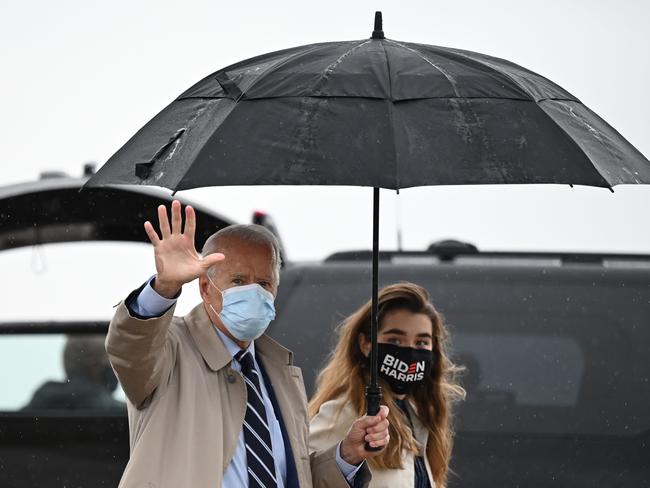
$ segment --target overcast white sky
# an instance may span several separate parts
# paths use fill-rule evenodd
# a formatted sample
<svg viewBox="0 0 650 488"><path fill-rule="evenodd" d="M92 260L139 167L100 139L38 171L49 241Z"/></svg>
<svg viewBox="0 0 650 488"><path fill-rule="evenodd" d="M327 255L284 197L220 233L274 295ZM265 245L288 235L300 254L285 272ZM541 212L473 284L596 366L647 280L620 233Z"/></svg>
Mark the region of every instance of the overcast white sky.
<svg viewBox="0 0 650 488"><path fill-rule="evenodd" d="M473 50L509 59L549 78L570 91L622 133L639 150L650 157L650 28L650 2L642 0L610 1L534 1L473 0L450 2L340 1L320 2L276 1L216 2L192 0L178 1L3 1L0 16L0 91L3 97L0 124L2 158L0 185L34 179L41 171L55 169L78 175L85 161L103 162L139 128L180 93L203 76L236 61L276 49L322 41L368 38L375 9L384 11L384 29L390 38ZM484 249L534 249L601 250L650 253L650 187L617 187L615 195L601 188L521 187L422 188L403 191L396 202L393 192L383 192L382 247L394 249L397 214L403 224L405 248L422 248L439 238L454 237L471 241ZM191 191L184 194L238 220L248 220L252 209L268 210L277 221L292 259L318 258L341 248L370 248L371 189L346 188L252 188L215 188Z"/></svg>

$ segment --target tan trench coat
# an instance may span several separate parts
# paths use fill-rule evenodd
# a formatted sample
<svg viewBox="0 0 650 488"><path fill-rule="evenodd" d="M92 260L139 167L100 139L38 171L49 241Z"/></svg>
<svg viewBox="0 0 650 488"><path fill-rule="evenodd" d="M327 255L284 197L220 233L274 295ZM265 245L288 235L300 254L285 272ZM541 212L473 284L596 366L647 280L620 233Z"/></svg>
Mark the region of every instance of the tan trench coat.
<svg viewBox="0 0 650 488"><path fill-rule="evenodd" d="M357 416L351 404L346 403L337 417L337 413L344 402L342 398L323 403L317 414L312 418L310 426L310 451L315 452L330 448L338 443L337 438L341 433L345 434ZM402 452L402 463L403 469L382 469L369 467L372 477L369 488L413 488L415 484L414 458L412 452ZM422 447L427 445L428 433L426 428L418 419L412 408L410 412L413 423L414 437ZM428 460L425 455L424 459L427 471L432 488L436 488Z"/></svg>
<svg viewBox="0 0 650 488"><path fill-rule="evenodd" d="M241 374L230 368L232 358L216 333L203 305L198 305L185 317L173 317L174 306L161 317L144 320L132 317L123 301L118 307L110 325L106 340L106 351L127 397L130 432L130 458L119 486L123 488L216 488L222 487L222 476L232 457L243 425L246 406L246 389ZM305 391L300 368L293 366L292 353L265 335L256 340L256 352L270 379L280 409L292 450L301 487L344 488L348 485L336 464L334 447L308 455L308 422ZM368 472L360 473L367 482Z"/></svg>

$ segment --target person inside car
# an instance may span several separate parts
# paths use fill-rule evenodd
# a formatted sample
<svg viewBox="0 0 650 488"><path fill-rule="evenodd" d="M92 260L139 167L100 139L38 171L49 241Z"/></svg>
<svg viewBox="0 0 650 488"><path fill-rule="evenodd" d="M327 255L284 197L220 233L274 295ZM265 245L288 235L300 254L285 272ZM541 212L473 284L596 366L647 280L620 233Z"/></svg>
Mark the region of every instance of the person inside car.
<svg viewBox="0 0 650 488"><path fill-rule="evenodd" d="M368 461L372 476L371 487L409 488L446 487L453 440L451 407L454 401L464 397L465 391L456 381L457 374L462 368L456 366L446 357L445 344L448 334L442 317L430 302L428 294L424 288L412 283L398 283L383 288L379 294L379 311L378 352L379 378L383 388L383 402L392 411L389 431L391 442L380 455ZM331 447L366 408L363 392L369 377L370 327L371 302L369 301L343 321L339 329L339 340L326 365L318 376L316 392L309 405L310 422L310 449L316 451Z"/></svg>
<svg viewBox="0 0 650 488"><path fill-rule="evenodd" d="M118 385L117 379L109 363L104 347L104 336L82 336L68 336L66 342L63 353L63 363L66 377L64 381L48 381L41 385L34 393L30 401L22 410L49 409L76 410L112 410L120 412L127 409L125 403L112 397Z"/></svg>

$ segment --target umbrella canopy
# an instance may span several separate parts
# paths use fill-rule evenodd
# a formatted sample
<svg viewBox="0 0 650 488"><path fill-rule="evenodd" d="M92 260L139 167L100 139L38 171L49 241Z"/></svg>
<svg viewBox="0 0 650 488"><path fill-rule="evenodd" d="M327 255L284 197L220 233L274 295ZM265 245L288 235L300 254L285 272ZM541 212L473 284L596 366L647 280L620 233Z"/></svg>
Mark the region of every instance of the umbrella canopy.
<svg viewBox="0 0 650 488"><path fill-rule="evenodd" d="M529 183L579 184L608 187L623 183L650 183L650 162L617 132L570 93L545 78L508 61L469 51L395 41L376 33L373 39L307 45L256 57L214 72L188 89L130 139L89 182L90 186L112 183L157 185L176 190L218 185L358 185L396 189L426 185Z"/></svg>
<svg viewBox="0 0 650 488"><path fill-rule="evenodd" d="M163 186L175 191L206 186L233 185L350 185L374 187L373 228L373 252L371 382L366 393L369 414L378 412L380 393L377 383L377 331L379 187L395 189L426 185L544 183L578 184L608 187L624 183L650 183L650 162L616 131L566 91L545 78L508 61L468 51L384 39L380 13L376 14L372 39L307 45L259 56L219 70L188 89L130 139L87 183L87 187L111 184L137 184Z"/></svg>

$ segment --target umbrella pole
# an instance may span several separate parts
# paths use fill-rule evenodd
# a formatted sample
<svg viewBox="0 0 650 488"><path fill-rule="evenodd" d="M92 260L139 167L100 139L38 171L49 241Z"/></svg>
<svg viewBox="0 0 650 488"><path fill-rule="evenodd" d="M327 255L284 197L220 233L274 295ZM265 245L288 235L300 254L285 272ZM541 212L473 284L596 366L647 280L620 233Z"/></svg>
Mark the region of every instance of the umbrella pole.
<svg viewBox="0 0 650 488"><path fill-rule="evenodd" d="M378 324L378 293L379 229L379 188L373 188L373 235L372 290L371 327L370 378L370 384L366 387L365 392L368 415L375 415L378 413L382 396L381 389L377 382L378 368L377 346ZM365 450L374 451L381 449L371 447L366 442Z"/></svg>

